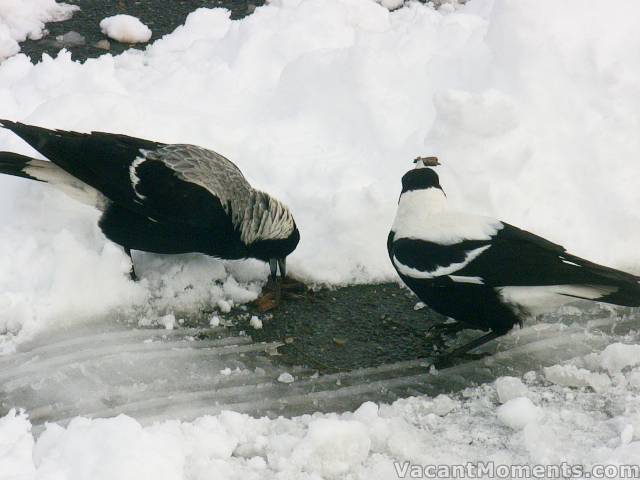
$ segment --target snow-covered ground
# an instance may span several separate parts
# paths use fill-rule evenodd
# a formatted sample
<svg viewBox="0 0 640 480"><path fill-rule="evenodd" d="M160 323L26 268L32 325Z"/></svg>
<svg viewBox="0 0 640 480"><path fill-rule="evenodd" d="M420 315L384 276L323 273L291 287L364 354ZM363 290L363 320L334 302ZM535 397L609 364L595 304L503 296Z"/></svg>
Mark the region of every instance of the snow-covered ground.
<svg viewBox="0 0 640 480"><path fill-rule="evenodd" d="M28 415L13 411L0 420L0 479L9 479L204 479L391 479L407 468L415 474L416 469L476 464L503 471L497 478L534 478L504 476L505 465L522 465L580 469L608 468L608 478L626 478L610 474L617 465L640 465L640 345L620 344L611 333L588 334L582 326L543 325L536 329L527 329L504 342L505 351L478 364L456 367L433 374L422 373L413 383L436 384L440 382L470 385L454 393L409 397L390 404L366 402L346 413L313 413L290 418L268 418L218 408L216 400L239 403L243 412L271 400L271 409L283 401L306 402L306 409L313 412L314 400L324 412L354 390L362 389L365 398L379 400L382 390L398 385L401 373L388 381L378 380L379 388L346 376L340 378L347 387L340 387L340 381L296 375L293 383L278 383L278 391L266 381L278 374L267 369L257 373L229 363L212 390L191 391L187 388L195 370L177 355L146 357L148 368L140 377L151 377L149 370L167 368L168 376L184 368L177 380L187 386L172 388L166 384L164 397L149 383L131 383L132 351L127 344L120 358L125 379L104 398L117 403L120 396L132 395L139 400L127 405L138 419L125 415L102 419L72 418L69 423L38 426L36 435ZM53 367L37 384L43 390L69 374L99 387L99 370L115 366L118 356L113 359ZM617 339L637 342L637 319L630 318ZM207 398L213 413L187 421L174 411L195 412L204 410ZM19 375L8 381L4 371L2 384L15 386L28 377L29 361ZM614 318L607 314L593 322L606 330ZM33 377L46 364L35 359L30 370ZM210 357L209 378L223 359ZM99 393L91 390L74 402L86 402ZM165 411L163 418L150 421L159 409ZM60 392L57 399L72 397L74 392ZM488 382L476 387L472 379L483 378ZM54 416L61 406L53 405L48 414ZM553 365L564 356L573 357L569 361ZM207 372L206 363L199 359L201 372ZM492 371L503 372L493 382ZM551 473L539 478L562 478ZM155 376L157 385L166 377Z"/></svg>
<svg viewBox="0 0 640 480"><path fill-rule="evenodd" d="M236 162L253 184L274 194L291 206L303 239L289 261L291 273L306 281L336 284L394 279L384 246L396 205L400 178L416 155L435 154L442 160L441 180L448 197L462 208L494 216L539 233L592 260L640 273L640 136L638 130L640 103L640 32L636 26L640 5L634 1L474 0L462 7L435 9L412 1L392 12L372 0L274 0L243 20L232 22L224 9L197 10L175 32L139 51L74 63L66 51L34 65L22 54L0 62L0 117L60 128L119 132L169 142L189 142L213 148ZM26 415L12 413L0 420L0 478L319 478L393 478L392 459L422 463L453 463L488 459L500 463L640 463L639 361L634 332L589 345L591 354L563 345L570 367L529 363L533 373L516 372L523 384L511 379L469 388L448 398L417 397L378 407L367 403L354 413L269 420L229 412L188 422L169 421L144 427L126 416L105 420L74 419L67 427L49 425L36 442ZM138 285L128 280L128 260L119 248L106 242L96 226L97 213L42 185L0 176L0 347L6 354L44 330L125 315L147 323L172 313L196 311L219 302L243 303L257 297L267 269L258 262L221 262L196 255L178 257L135 256L143 279ZM52 1L4 3L0 7L41 3L17 28L0 16L0 38L20 39L37 33L51 16ZM0 149L33 154L26 145L7 132L0 132Z"/></svg>

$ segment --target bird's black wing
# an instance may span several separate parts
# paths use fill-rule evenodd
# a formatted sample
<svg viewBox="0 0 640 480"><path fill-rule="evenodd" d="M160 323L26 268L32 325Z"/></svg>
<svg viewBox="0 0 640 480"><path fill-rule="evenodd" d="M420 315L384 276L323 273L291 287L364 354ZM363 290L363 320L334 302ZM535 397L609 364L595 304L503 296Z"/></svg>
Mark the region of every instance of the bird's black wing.
<svg viewBox="0 0 640 480"><path fill-rule="evenodd" d="M431 278L444 275L448 271L457 271L456 265L463 264L474 251L490 245L490 240L467 240L451 245L444 245L429 241L410 238L402 238L393 241L388 248L392 261L397 269L401 264L407 272L407 267L421 273L415 273L422 278Z"/></svg>
<svg viewBox="0 0 640 480"><path fill-rule="evenodd" d="M596 264L570 254L561 246L538 236L503 222L503 227L494 234L490 240L466 240L450 245L444 245L417 239L403 239L393 240L389 245L389 252L395 267L403 275L418 279L436 279L443 281L478 283L493 287L516 286L573 285L605 285L637 288L640 277Z"/></svg>
<svg viewBox="0 0 640 480"><path fill-rule="evenodd" d="M456 275L480 277L484 284L497 287L504 286L583 285L610 285L614 286L637 285L640 278L630 274L596 264L567 253L564 247L553 243L543 238L508 224L502 224L505 226L495 234L491 241L491 246L457 272Z"/></svg>
<svg viewBox="0 0 640 480"><path fill-rule="evenodd" d="M75 177L98 190L113 202L155 221L185 223L200 227L221 226L221 222L229 222L228 217L220 199L204 185L197 184L180 176L180 172L153 154L167 148L166 144L118 134L95 132L89 134L47 129L4 120L0 120L2 126L14 132L47 158Z"/></svg>

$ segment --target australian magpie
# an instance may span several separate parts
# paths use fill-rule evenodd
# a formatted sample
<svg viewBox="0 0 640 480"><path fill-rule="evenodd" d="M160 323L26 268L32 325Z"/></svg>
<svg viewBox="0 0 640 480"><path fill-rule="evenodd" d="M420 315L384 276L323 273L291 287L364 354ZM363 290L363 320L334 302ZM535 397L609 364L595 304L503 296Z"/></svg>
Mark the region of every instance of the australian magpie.
<svg viewBox="0 0 640 480"><path fill-rule="evenodd" d="M69 195L102 211L99 226L107 238L123 247L131 258L131 250L170 254L197 252L225 259L255 258L270 263L272 280L276 278L279 269L283 279L286 275L286 258L297 246L300 236L291 212L283 203L263 192L252 188L236 165L218 153L198 146L183 144L166 144L118 134L94 132L88 134L42 128L0 119L0 125L14 132L50 161L40 160L10 152L0 152L0 172L51 184ZM132 264L132 279L136 275Z"/></svg>
<svg viewBox="0 0 640 480"><path fill-rule="evenodd" d="M402 189L394 222L388 237L387 248L392 263L404 283L424 302L434 310L457 321L455 329L472 328L490 332L452 352L450 356L464 353L508 332L516 324L522 324L525 319L578 299L584 299L626 306L640 306L640 277L593 263L568 253L562 246L496 219L457 211L448 203L437 174L432 167L440 165L436 157L416 158L416 168L409 171L402 177Z"/></svg>

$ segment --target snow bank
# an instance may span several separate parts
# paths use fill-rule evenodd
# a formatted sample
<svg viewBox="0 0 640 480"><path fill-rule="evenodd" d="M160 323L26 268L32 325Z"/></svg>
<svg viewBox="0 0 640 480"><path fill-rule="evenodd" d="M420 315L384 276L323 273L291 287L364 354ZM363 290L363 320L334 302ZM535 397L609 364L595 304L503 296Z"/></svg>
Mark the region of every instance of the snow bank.
<svg viewBox="0 0 640 480"><path fill-rule="evenodd" d="M71 17L74 11L79 10L78 6L61 3L56 3L56 0L3 0L0 4L0 61L20 51L18 43L28 39L40 39L43 34L46 22L66 20Z"/></svg>
<svg viewBox="0 0 640 480"><path fill-rule="evenodd" d="M176 31L150 45L145 52L135 51L76 63L65 52L34 65L21 55L0 64L0 116L51 127L121 132L167 142L189 142L213 148L235 161L255 186L269 191L291 206L303 238L289 261L291 274L304 280L337 284L395 279L384 247L395 210L401 177L417 154L438 154L442 160L441 181L451 202L466 210L492 215L546 236L593 260L639 272L640 214L640 172L636 160L640 152L636 115L640 108L640 61L635 54L640 38L634 19L640 14L640 4L625 1L612 8L602 2L542 1L474 0L459 8L437 10L414 1L393 12L370 0L273 1L241 21L231 21L225 9L198 9ZM255 297L267 272L254 263L231 281L231 268L200 256L176 258L136 255L143 281L139 286L126 280L126 256L106 244L95 225L96 215L41 185L0 177L0 257L5 264L0 271L0 331L18 332L23 325L54 324L64 318L104 314L115 307L145 306L151 297L167 308L233 300L236 304ZM32 153L23 143L4 131L0 136L0 148Z"/></svg>
<svg viewBox="0 0 640 480"><path fill-rule="evenodd" d="M124 43L143 43L148 42L152 35L152 31L136 17L124 14L114 15L116 16L107 17L100 22L100 26L102 33L115 40Z"/></svg>
<svg viewBox="0 0 640 480"><path fill-rule="evenodd" d="M205 416L190 422L166 421L144 426L127 416L104 419L75 418L65 427L49 423L40 437L33 436L27 416L13 411L0 420L0 478L7 474L25 479L48 478L75 480L90 478L115 480L149 478L161 480L195 480L213 478L245 479L342 478L384 480L397 477L402 464L421 465L465 464L469 462L492 462L496 465L570 464L583 466L586 472L596 464L640 464L640 416L638 391L622 386L604 396L590 391L557 386L552 389L539 382L526 382L530 398L518 397L499 405L495 387L491 385L469 388L455 396L408 398L389 405L377 405L368 401L353 413L307 415L291 419L256 418L228 411L215 416Z"/></svg>

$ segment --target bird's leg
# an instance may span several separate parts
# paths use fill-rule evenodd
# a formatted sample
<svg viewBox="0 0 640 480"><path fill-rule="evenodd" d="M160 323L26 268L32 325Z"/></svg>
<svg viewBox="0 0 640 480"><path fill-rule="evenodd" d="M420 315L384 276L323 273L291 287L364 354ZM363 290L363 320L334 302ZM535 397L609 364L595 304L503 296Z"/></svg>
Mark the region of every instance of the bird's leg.
<svg viewBox="0 0 640 480"><path fill-rule="evenodd" d="M468 327L463 324L459 322L454 322L450 323L437 323L431 326L427 331L429 335L436 335L440 336L447 335L454 335Z"/></svg>
<svg viewBox="0 0 640 480"><path fill-rule="evenodd" d="M270 274L267 282L263 289L262 293L256 301L259 312L265 312L277 308L281 299L281 287L277 277L278 266L277 259L270 259L269 262L270 270Z"/></svg>
<svg viewBox="0 0 640 480"><path fill-rule="evenodd" d="M135 271L134 263L133 260L130 248L124 246L124 250L127 255L130 259L131 265L130 272L130 276L131 280L135 281L139 280Z"/></svg>
<svg viewBox="0 0 640 480"><path fill-rule="evenodd" d="M270 274L262 294L256 301L259 311L264 312L278 307L283 298L300 298L299 294L305 291L305 285L286 276L286 258L269 259ZM278 280L278 270L280 274L280 278Z"/></svg>
<svg viewBox="0 0 640 480"><path fill-rule="evenodd" d="M451 366L453 360L466 354L470 351L500 336L497 332L491 331L491 332L475 339L461 346L439 356L435 359L434 364L437 368Z"/></svg>

